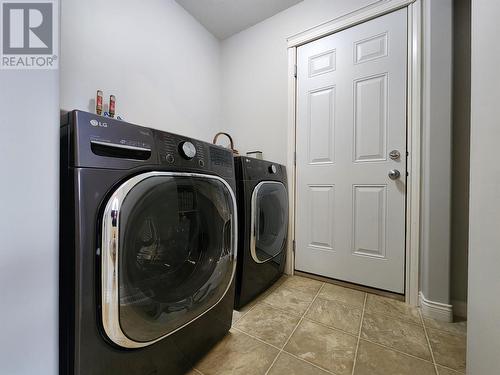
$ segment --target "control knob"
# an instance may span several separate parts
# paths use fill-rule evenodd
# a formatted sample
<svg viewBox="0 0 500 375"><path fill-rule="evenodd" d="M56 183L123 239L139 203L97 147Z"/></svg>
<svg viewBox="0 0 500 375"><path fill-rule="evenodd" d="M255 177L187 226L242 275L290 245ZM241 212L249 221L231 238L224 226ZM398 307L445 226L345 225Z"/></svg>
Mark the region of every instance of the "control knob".
<svg viewBox="0 0 500 375"><path fill-rule="evenodd" d="M179 151L182 157L188 160L190 160L194 158L196 154L196 148L193 143L192 143L188 141L184 141L179 144Z"/></svg>

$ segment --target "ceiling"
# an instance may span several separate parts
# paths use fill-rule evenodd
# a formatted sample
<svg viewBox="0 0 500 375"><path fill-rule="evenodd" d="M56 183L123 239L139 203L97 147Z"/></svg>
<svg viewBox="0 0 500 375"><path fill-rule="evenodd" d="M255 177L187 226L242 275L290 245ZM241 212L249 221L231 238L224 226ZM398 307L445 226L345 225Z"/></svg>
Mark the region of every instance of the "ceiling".
<svg viewBox="0 0 500 375"><path fill-rule="evenodd" d="M202 24L209 31L216 37L221 40L229 37L278 13L302 1L303 0L175 0Z"/></svg>

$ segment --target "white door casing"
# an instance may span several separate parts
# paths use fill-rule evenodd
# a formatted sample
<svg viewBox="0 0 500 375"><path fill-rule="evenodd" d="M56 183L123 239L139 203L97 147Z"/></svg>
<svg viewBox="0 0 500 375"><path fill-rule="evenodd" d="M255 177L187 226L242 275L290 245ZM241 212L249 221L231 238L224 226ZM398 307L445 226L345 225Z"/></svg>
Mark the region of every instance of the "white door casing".
<svg viewBox="0 0 500 375"><path fill-rule="evenodd" d="M407 65L407 8L399 10L301 46L297 48L297 132L296 136L297 166L296 258L294 267L298 270L404 294L405 248L406 141ZM394 181L388 178L388 171L398 169L402 176ZM393 161L389 156L391 150L399 150L400 158Z"/></svg>

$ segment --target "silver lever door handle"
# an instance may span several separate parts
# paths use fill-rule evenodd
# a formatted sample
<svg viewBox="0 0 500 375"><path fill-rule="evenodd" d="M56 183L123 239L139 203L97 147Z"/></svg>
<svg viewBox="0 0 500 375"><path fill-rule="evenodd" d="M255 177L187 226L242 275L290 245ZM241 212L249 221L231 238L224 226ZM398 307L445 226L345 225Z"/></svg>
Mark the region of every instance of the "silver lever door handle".
<svg viewBox="0 0 500 375"><path fill-rule="evenodd" d="M390 179L395 180L399 178L401 174L400 174L399 170L395 169L393 169L389 171L388 175Z"/></svg>

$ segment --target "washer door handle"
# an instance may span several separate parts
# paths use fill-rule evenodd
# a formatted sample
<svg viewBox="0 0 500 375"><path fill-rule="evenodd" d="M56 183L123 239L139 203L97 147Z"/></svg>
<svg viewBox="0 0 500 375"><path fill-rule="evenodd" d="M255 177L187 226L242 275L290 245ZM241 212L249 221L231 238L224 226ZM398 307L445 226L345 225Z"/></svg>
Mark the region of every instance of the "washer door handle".
<svg viewBox="0 0 500 375"><path fill-rule="evenodd" d="M222 228L222 238L223 242L222 249L223 253L225 256L232 255L233 249L232 228L233 223L232 222L232 216L230 219L225 222Z"/></svg>

